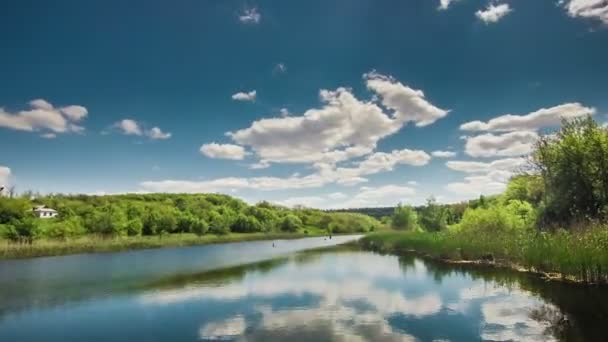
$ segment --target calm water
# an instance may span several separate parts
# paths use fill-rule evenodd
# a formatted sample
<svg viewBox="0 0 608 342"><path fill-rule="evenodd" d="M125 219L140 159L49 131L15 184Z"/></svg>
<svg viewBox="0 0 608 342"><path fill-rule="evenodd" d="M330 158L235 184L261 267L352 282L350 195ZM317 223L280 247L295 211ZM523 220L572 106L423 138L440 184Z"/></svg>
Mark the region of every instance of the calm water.
<svg viewBox="0 0 608 342"><path fill-rule="evenodd" d="M304 251L311 248L332 245L358 238L354 237L315 238L274 242L256 242L106 254L95 254L0 262L0 341L185 341L208 340L265 341L279 340L300 341L475 341L483 340L514 341L574 340L605 341L608 335L602 332L608 323L608 298L606 289L547 283L532 277L505 271L459 268L421 261L416 258L381 255L344 247Z"/></svg>

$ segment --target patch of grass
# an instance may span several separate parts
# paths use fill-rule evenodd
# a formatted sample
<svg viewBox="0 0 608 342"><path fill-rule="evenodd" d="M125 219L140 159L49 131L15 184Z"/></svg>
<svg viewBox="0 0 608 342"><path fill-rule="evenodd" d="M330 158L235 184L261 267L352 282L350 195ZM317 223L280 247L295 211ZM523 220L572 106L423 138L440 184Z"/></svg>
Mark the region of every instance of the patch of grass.
<svg viewBox="0 0 608 342"><path fill-rule="evenodd" d="M589 283L608 283L608 228L604 226L597 226L582 232L559 231L555 233L539 232L532 230L521 230L484 232L483 230L468 231L450 230L435 233L419 232L383 232L366 235L360 242L367 248L379 251L396 253L408 251L415 251L435 258L453 261L472 260L483 260L546 274L558 274L559 278Z"/></svg>
<svg viewBox="0 0 608 342"><path fill-rule="evenodd" d="M321 230L309 230L307 234L303 232L293 233L232 233L224 235L214 235L210 234L199 236L190 233L170 234L159 236L143 236L106 238L95 235L88 235L82 237L62 240L48 239L35 240L32 244L25 244L15 243L0 239L0 259L21 258L62 255L95 252L109 252L142 249L189 246L206 244L279 239L292 239L315 236L321 236L327 233Z"/></svg>

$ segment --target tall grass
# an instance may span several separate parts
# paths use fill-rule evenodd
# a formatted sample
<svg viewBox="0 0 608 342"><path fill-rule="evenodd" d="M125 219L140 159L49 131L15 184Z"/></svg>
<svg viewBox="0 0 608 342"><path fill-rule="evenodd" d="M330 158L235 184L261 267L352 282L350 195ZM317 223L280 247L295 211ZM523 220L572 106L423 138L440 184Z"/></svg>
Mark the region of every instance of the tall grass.
<svg viewBox="0 0 608 342"><path fill-rule="evenodd" d="M35 240L32 244L11 242L0 239L0 259L38 257L83 253L88 252L106 252L154 248L187 246L218 243L278 239L290 239L322 235L323 233L316 231L305 232L307 233L232 233L224 235L214 235L210 234L199 236L190 233L170 234L159 236L142 236L106 238L96 235L88 235L78 238L61 240L49 239Z"/></svg>
<svg viewBox="0 0 608 342"><path fill-rule="evenodd" d="M608 283L608 227L597 226L581 232L559 231L555 233L539 232L533 230L493 231L476 230L472 231L450 230L436 233L414 232L382 232L368 235L360 241L367 248L389 252L400 252L412 250L438 258L450 260L493 260L498 263L537 272L559 274L560 278L590 283Z"/></svg>

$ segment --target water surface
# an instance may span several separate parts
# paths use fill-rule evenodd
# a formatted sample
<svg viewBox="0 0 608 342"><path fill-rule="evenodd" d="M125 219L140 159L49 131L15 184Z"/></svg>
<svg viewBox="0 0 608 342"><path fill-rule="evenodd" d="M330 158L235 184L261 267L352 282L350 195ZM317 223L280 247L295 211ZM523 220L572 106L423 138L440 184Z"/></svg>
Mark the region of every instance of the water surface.
<svg viewBox="0 0 608 342"><path fill-rule="evenodd" d="M608 300L605 289L580 287L544 282L536 278L511 272L449 266L423 261L417 258L381 255L346 247L303 251L309 248L332 245L359 237L335 237L331 240L316 238L276 242L274 249L269 241L195 247L8 261L0 262L0 341L162 341L230 340L243 341L476 341L482 340L497 341L605 340L602 330L606 324Z"/></svg>

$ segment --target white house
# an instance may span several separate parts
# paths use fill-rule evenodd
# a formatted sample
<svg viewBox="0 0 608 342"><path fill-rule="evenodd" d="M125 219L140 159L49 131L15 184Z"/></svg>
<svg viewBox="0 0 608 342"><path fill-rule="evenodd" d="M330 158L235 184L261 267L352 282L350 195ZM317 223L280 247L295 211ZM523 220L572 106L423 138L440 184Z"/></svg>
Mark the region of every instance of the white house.
<svg viewBox="0 0 608 342"><path fill-rule="evenodd" d="M43 204L42 206L38 206L32 209L36 217L41 218L52 218L57 216L58 212L55 210L50 208L46 208Z"/></svg>

